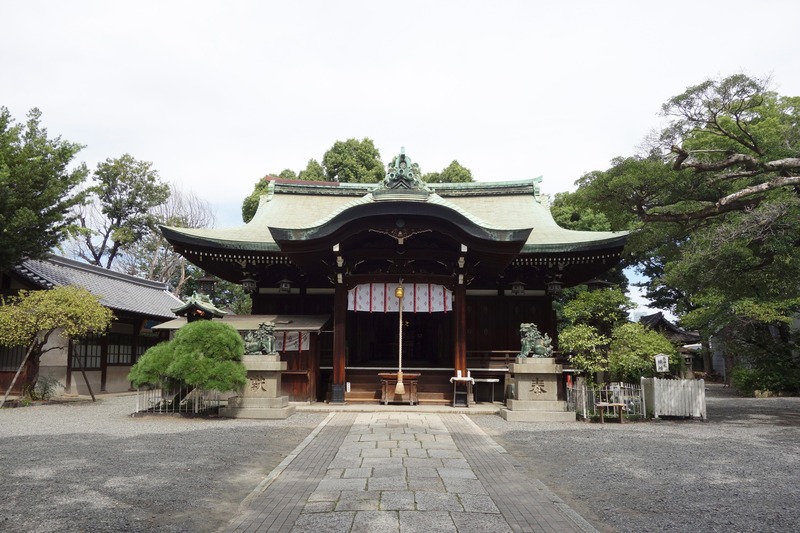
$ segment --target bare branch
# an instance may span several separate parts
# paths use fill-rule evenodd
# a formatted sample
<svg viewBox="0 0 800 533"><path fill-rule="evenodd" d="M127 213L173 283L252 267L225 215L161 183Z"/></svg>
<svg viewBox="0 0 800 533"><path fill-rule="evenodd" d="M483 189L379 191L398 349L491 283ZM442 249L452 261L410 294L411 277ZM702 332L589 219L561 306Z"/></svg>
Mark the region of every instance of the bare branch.
<svg viewBox="0 0 800 533"><path fill-rule="evenodd" d="M769 170L791 170L800 169L800 158L787 158L778 160L765 163L764 167Z"/></svg>
<svg viewBox="0 0 800 533"><path fill-rule="evenodd" d="M793 176L785 177L781 176L760 184L745 188L722 198L715 203L694 211L683 213L646 213L642 215L643 220L650 222L677 222L704 219L748 207L753 207L759 204L761 199L754 196L768 191L800 184L800 176Z"/></svg>
<svg viewBox="0 0 800 533"><path fill-rule="evenodd" d="M672 151L678 155L673 165L674 170L680 170L686 168L693 168L696 172L716 171L725 169L737 165L743 165L746 170L751 171L758 169L763 164L757 159L748 155L737 153L732 154L725 159L713 162L705 162L697 160L691 157L691 153L677 146L673 146Z"/></svg>

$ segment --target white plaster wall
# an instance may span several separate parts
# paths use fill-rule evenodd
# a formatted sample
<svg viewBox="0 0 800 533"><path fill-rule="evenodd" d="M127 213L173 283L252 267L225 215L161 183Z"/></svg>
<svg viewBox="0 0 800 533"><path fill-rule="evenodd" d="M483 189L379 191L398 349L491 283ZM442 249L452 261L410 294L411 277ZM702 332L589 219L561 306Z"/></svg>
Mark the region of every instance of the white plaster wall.
<svg viewBox="0 0 800 533"><path fill-rule="evenodd" d="M127 380L127 376L132 366L107 366L106 383L106 388L105 392L111 393L124 392L131 390L130 382Z"/></svg>

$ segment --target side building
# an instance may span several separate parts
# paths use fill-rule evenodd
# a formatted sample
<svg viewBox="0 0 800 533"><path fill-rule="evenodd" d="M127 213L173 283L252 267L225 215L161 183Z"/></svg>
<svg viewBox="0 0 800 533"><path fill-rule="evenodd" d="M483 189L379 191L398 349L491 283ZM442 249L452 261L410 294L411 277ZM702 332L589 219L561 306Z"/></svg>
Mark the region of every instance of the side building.
<svg viewBox="0 0 800 533"><path fill-rule="evenodd" d="M7 272L0 273L0 290L3 295L16 294L20 289L47 290L59 286L78 286L86 289L99 298L101 303L113 311L116 318L107 334L89 336L68 342L58 335L51 336L50 347L56 347L42 355L39 371L40 375L53 377L63 385L66 394L89 394L80 369L84 369L93 392L122 392L131 389L126 377L132 366L147 348L166 338L167 334L153 329L157 324L176 318L171 309L183 305L182 301L171 294L166 284L146 280L56 256L50 256L42 260L26 260ZM6 391L25 356L26 347L0 347L0 389ZM33 366L27 365L12 392L18 395Z"/></svg>

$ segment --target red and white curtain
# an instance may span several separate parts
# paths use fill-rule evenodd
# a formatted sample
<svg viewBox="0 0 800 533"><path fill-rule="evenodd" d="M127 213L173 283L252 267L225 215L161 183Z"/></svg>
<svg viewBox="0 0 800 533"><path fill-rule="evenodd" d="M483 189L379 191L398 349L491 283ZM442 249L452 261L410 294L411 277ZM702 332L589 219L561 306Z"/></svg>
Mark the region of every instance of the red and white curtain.
<svg viewBox="0 0 800 533"><path fill-rule="evenodd" d="M395 290L399 283L372 283L372 284L359 284L348 292L348 310L366 312L399 312L398 299L395 295ZM452 311L452 292L441 285L426 283L416 283L414 284L404 284L403 311L416 313L447 312Z"/></svg>
<svg viewBox="0 0 800 533"><path fill-rule="evenodd" d="M310 336L309 332L285 331L283 332L275 332L276 346L276 350L280 352L289 351L300 351L309 350Z"/></svg>

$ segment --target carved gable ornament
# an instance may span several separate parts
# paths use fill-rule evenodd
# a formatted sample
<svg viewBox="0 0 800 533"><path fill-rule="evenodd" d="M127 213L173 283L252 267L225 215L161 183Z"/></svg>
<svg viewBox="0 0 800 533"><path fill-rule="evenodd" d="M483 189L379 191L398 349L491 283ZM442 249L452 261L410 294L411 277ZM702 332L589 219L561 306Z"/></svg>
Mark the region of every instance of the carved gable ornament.
<svg viewBox="0 0 800 533"><path fill-rule="evenodd" d="M405 153L405 149L401 148L400 154L394 158L387 168L387 172L385 178L377 188L372 191L373 196L376 200L383 199L397 199L400 195L404 196L419 197L414 199L424 199L428 197L431 192L427 185L421 179L419 173L419 167L411 162L411 160Z"/></svg>

